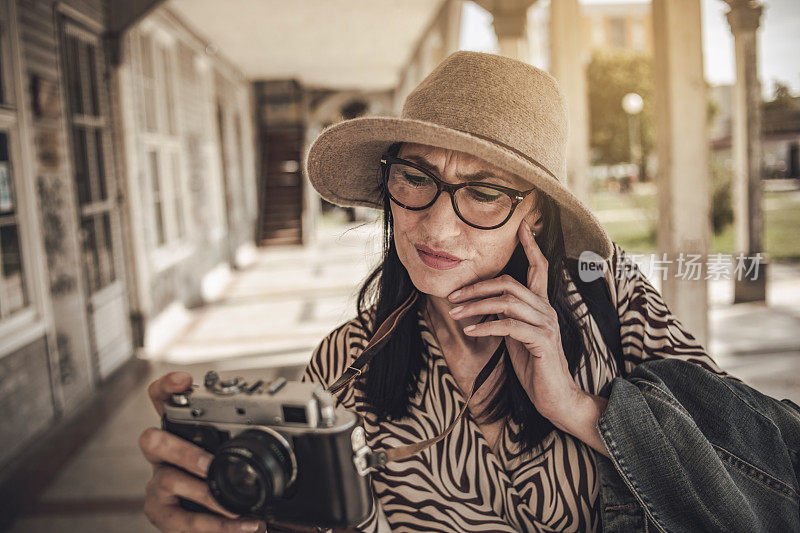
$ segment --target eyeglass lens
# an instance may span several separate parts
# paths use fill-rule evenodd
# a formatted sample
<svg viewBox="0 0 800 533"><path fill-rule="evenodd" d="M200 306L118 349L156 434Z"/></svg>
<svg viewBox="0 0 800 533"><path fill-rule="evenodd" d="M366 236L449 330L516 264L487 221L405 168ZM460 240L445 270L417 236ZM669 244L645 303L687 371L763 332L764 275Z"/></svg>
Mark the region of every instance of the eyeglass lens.
<svg viewBox="0 0 800 533"><path fill-rule="evenodd" d="M471 224L483 227L490 227L502 223L509 215L513 206L512 199L506 194L496 189L488 187L470 185L459 189L455 193L455 201L457 208L464 220ZM437 192L437 186L433 179L414 167L400 163L391 163L387 184L388 192L396 201L412 208L423 208L432 202Z"/></svg>

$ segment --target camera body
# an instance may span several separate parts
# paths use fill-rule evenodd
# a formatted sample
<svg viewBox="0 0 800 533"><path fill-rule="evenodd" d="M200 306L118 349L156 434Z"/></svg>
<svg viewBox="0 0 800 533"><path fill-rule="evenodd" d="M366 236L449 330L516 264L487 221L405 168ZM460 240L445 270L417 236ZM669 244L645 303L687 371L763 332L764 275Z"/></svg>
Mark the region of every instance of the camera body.
<svg viewBox="0 0 800 533"><path fill-rule="evenodd" d="M206 373L202 389L196 385L183 393L173 394L165 406L162 428L214 454L206 479L211 493L221 506L234 513L283 523L333 528L354 526L371 513L371 485L365 457L369 452L359 415L335 405L335 398L316 384L277 379L266 384L262 379L249 384L240 378L222 379L214 371ZM182 502L185 508L210 512L196 503Z"/></svg>

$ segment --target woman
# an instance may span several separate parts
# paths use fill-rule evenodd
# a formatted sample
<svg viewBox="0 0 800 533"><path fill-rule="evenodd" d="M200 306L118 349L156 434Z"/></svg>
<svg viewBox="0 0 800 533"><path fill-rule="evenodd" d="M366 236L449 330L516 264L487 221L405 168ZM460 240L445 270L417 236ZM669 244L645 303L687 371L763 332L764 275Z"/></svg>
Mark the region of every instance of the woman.
<svg viewBox="0 0 800 533"><path fill-rule="evenodd" d="M435 531L599 531L598 482L594 453L608 454L596 428L606 400L596 394L606 383L648 358L680 357L727 376L669 310L658 293L580 201L564 186L567 125L565 100L554 78L533 66L496 55L458 51L444 60L407 98L401 118L367 117L345 121L324 130L309 149L305 170L321 196L336 204L380 208L384 214L384 256L359 293L357 316L335 328L319 343L302 377L329 387L361 353L377 326L416 290L421 296L355 384L338 395L342 406L361 413L370 448L390 448L442 435L461 410L480 371L500 346L504 355L468 404L468 413L443 441L413 456L387 464L372 474L376 507L359 529L374 531L385 521L392 529ZM619 368L565 267L566 257L599 257L619 314L625 368ZM155 429L141 439L145 454L174 481L166 490L157 480L148 494L149 517L157 524L185 517L169 498L177 493L209 504L202 482L193 483L162 464L178 457L158 451L165 444L191 455L192 472L203 474L209 458ZM156 408L169 391L187 386L186 377L172 386L166 376L151 386ZM209 529L235 524L219 518Z"/></svg>

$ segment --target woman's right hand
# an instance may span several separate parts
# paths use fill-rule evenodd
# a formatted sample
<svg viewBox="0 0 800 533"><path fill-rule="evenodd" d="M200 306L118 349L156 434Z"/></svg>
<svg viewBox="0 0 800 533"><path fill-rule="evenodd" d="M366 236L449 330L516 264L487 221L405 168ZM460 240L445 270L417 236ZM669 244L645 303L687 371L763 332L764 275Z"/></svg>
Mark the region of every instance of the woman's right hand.
<svg viewBox="0 0 800 533"><path fill-rule="evenodd" d="M242 519L221 507L213 498L204 479L213 455L201 448L166 431L151 426L140 435L139 444L144 456L153 466L153 475L146 487L144 511L149 520L163 532L229 533L265 532L266 524L262 521L251 519ZM172 393L181 392L191 387L192 376L184 372L171 372L152 382L147 391L159 416L163 415L164 405ZM193 501L225 516L185 510L179 504L179 497ZM190 472L201 479L185 473ZM184 468L185 472L176 467Z"/></svg>

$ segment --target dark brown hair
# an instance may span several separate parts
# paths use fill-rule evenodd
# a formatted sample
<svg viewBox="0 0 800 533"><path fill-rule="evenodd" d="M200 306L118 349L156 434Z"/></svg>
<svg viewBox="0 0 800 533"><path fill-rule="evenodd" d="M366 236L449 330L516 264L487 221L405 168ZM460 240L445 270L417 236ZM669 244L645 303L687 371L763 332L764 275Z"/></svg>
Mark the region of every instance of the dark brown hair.
<svg viewBox="0 0 800 533"><path fill-rule="evenodd" d="M363 392L370 407L376 415L393 419L400 419L409 415L410 399L417 394L421 369L424 363L425 353L415 309L408 312L397 326L392 336L370 363L357 387ZM558 204L543 192L536 190L544 224L542 232L535 237L548 263L548 299L557 314L563 347L571 375L575 374L585 358L585 345L580 326L570 305L567 301L565 271L565 251ZM399 259L392 234L393 222L389 197L383 194L383 258L379 265L370 273L360 289L357 301L358 317L371 308L374 324L379 324L401 304L415 288L405 267ZM523 451L528 453L556 427L538 412L519 381L506 352L500 362L502 375L498 389L488 400L478 417L480 421L493 422L510 416L520 427L520 433L514 437L521 442ZM503 271L521 283L527 284L528 261L520 242ZM387 150L394 155L398 154L402 143L395 143ZM425 304L425 299L421 297L418 303L421 310Z"/></svg>

